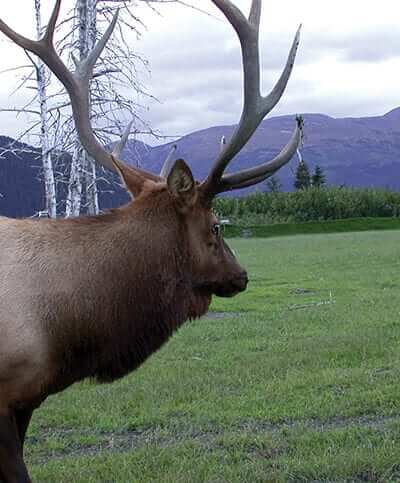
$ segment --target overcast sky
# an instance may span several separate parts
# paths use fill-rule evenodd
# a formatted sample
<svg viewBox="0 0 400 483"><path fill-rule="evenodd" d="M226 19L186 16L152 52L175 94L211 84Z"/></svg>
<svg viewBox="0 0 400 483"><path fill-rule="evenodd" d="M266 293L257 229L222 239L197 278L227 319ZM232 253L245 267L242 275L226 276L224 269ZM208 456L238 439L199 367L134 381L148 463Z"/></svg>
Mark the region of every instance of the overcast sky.
<svg viewBox="0 0 400 483"><path fill-rule="evenodd" d="M323 0L281 1L264 0L261 24L261 44L263 75L263 92L267 93L279 76L298 25L303 24L300 47L295 66L285 94L271 115L319 112L337 117L350 116L380 115L400 105L400 0L337 0L329 2ZM160 8L162 16L155 15L148 7L139 7L137 13L147 26L140 40L132 39L136 44L136 50L150 61L151 74L142 78L150 93L159 99L159 103L151 102L145 116L149 123L164 134L179 136L214 125L237 123L241 108L242 81L239 46L236 35L209 0L192 0L192 4L210 12L209 16L190 9L170 4ZM33 17L33 0L2 1L1 16L19 31L28 35L32 33ZM0 107L12 107L19 104L23 98L19 93L9 97L16 84L16 74L12 72L0 76ZM26 58L6 40L0 39L1 68L6 69L26 62ZM26 124L27 118L15 119L11 113L0 117L0 134L15 136ZM247 13L251 0L233 0ZM47 12L54 0L42 0ZM64 0L64 8L72 5L72 0Z"/></svg>

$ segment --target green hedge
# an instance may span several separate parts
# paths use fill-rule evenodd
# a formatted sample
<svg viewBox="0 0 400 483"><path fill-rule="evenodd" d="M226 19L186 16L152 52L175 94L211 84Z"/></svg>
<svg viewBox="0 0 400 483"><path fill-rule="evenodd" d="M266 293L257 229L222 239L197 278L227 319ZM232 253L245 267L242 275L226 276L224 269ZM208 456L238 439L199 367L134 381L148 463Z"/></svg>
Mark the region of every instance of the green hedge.
<svg viewBox="0 0 400 483"><path fill-rule="evenodd" d="M366 217L400 217L400 192L383 189L350 188L344 187L332 187L330 188L313 188L285 193L264 193L258 192L243 198L220 197L215 202L215 210L220 216L229 218L233 223L246 224L263 224L331 220Z"/></svg>
<svg viewBox="0 0 400 483"><path fill-rule="evenodd" d="M361 231L392 230L400 229L400 218L360 218L356 219L335 220L327 221L317 221L294 223L286 223L267 225L229 225L224 227L224 238L239 237L255 237L264 238L302 234L335 233Z"/></svg>

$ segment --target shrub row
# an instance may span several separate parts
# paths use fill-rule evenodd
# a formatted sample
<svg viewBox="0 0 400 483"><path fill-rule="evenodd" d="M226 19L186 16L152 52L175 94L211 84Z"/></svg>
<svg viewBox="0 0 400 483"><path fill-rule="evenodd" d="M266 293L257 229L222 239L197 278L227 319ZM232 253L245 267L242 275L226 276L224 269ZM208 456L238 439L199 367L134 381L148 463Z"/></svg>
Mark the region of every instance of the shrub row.
<svg viewBox="0 0 400 483"><path fill-rule="evenodd" d="M242 198L222 197L215 200L215 210L221 217L227 217L234 223L248 224L271 223L278 223L332 220L365 217L400 217L400 192L383 189L336 187L328 188L313 188L291 192L266 193L258 192Z"/></svg>

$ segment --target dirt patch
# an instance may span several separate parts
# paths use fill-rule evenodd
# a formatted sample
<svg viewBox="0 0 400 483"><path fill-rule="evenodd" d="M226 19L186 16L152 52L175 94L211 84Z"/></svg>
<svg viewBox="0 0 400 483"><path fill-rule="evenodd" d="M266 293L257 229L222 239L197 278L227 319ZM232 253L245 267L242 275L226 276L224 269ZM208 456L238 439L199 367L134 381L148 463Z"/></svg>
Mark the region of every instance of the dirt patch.
<svg viewBox="0 0 400 483"><path fill-rule="evenodd" d="M317 293L316 290L306 288L302 288L298 287L291 290L290 291L291 294L298 295L314 295Z"/></svg>
<svg viewBox="0 0 400 483"><path fill-rule="evenodd" d="M222 428L214 427L207 430L201 429L181 430L173 433L169 433L157 427L143 430L103 431L94 429L42 430L39 437L27 437L27 452L32 452L31 458L38 464L44 463L50 460L72 457L95 455L105 451L118 453L131 451L137 448L152 445L163 447L173 446L183 441L193 440L209 449L220 447L219 439L227 432ZM230 427L228 433L231 435L235 433L240 434L244 432L256 435L267 433L279 433L286 430L295 430L296 428L304 430L327 431L338 429L344 429L352 427L369 428L379 431L384 431L390 423L400 423L400 416L361 416L357 417L337 417L326 420L311 419L295 421L285 421L278 423L272 423L267 421L255 420L243 421ZM52 449L47 455L41 452L35 454L46 437L63 439L67 440L64 448ZM97 441L90 443L80 443L80 439L88 435L96 437Z"/></svg>
<svg viewBox="0 0 400 483"><path fill-rule="evenodd" d="M207 319L222 319L226 318L239 317L241 314L237 312L208 312L207 314L202 317L202 318Z"/></svg>
<svg viewBox="0 0 400 483"><path fill-rule="evenodd" d="M344 429L352 427L368 428L383 431L387 425L394 423L400 423L400 415L398 416L369 416L347 417L336 417L325 420L315 419L311 419L291 421L291 420L278 423L273 423L265 421L260 421L254 420L241 424L240 427L247 431L279 432L286 429L302 428L307 430L322 431L326 431L338 429Z"/></svg>

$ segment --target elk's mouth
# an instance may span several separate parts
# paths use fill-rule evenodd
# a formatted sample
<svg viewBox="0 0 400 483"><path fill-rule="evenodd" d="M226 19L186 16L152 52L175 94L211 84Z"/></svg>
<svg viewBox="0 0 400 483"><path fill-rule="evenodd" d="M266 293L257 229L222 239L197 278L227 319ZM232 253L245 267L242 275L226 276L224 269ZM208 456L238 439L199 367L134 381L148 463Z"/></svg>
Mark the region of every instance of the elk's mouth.
<svg viewBox="0 0 400 483"><path fill-rule="evenodd" d="M215 282L204 284L202 288L207 290L211 293L217 296L222 297L232 297L245 290L246 290L248 282L248 278L246 273L244 273L239 276L235 278L225 282L221 283Z"/></svg>
<svg viewBox="0 0 400 483"><path fill-rule="evenodd" d="M246 290L247 282L245 286L239 287L235 285L232 285L220 287L214 290L214 294L219 297L226 297L224 298L232 297Z"/></svg>

